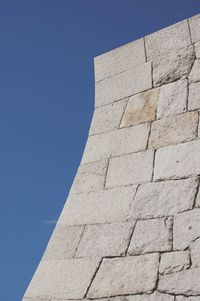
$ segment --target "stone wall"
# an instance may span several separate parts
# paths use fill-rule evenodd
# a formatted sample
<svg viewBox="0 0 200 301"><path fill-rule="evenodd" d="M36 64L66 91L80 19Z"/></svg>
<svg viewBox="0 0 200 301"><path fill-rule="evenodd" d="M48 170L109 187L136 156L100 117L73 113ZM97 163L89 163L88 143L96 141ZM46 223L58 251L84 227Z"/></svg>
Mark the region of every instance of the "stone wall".
<svg viewBox="0 0 200 301"><path fill-rule="evenodd" d="M82 160L66 203L40 264L25 294L24 301L60 301L90 299L94 300L101 299L117 301L200 301L200 193L198 193L200 169L200 132L199 121L200 99L200 15L198 15L95 58L95 75L96 83L95 110Z"/></svg>

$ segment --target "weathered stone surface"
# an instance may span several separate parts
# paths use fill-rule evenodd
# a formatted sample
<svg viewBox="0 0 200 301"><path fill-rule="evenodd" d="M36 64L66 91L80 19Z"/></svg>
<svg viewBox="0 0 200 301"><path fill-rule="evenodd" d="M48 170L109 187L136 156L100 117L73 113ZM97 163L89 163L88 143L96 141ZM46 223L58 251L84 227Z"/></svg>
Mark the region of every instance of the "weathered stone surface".
<svg viewBox="0 0 200 301"><path fill-rule="evenodd" d="M141 151L146 149L148 139L149 135L150 125L151 124L145 123L143 124L142 124L127 128L125 128L118 130L113 133L112 145L111 150L112 156L117 156L130 153Z"/></svg>
<svg viewBox="0 0 200 301"><path fill-rule="evenodd" d="M189 75L189 82L192 83L199 82L200 80L200 59L199 59L195 60L195 61L191 71Z"/></svg>
<svg viewBox="0 0 200 301"><path fill-rule="evenodd" d="M135 223L134 221L131 223L118 223L91 225L87 225L84 232L75 257L95 257L116 256L121 256L125 255L125 252L128 246L129 240Z"/></svg>
<svg viewBox="0 0 200 301"><path fill-rule="evenodd" d="M104 259L89 290L88 295L89 298L99 298L113 296L117 295L132 294L145 293L149 293L155 288L157 276L159 256L158 254L150 254L146 255L140 256L135 256L120 258Z"/></svg>
<svg viewBox="0 0 200 301"><path fill-rule="evenodd" d="M95 272L99 264L99 260L79 259L75 259L71 260L55 260L41 261L35 274L25 294L25 297L63 298L70 299L82 299L84 296Z"/></svg>
<svg viewBox="0 0 200 301"><path fill-rule="evenodd" d="M190 248L191 255L192 267L200 267L200 236L199 234L199 238L198 238L194 241L191 243Z"/></svg>
<svg viewBox="0 0 200 301"><path fill-rule="evenodd" d="M162 294L156 291L156 292L153 293L149 295L148 294L132 295L127 295L115 297L108 298L96 299L94 300L98 301L102 300L103 301L174 301L174 296L173 296L166 294Z"/></svg>
<svg viewBox="0 0 200 301"><path fill-rule="evenodd" d="M152 121L156 119L156 116L157 104L159 96L159 89L154 89L147 91L137 95L133 96L129 99L128 104L123 117L122 120L120 127L129 127L129 126L145 122Z"/></svg>
<svg viewBox="0 0 200 301"><path fill-rule="evenodd" d="M38 298L40 299L36 298L23 298L22 301L51 301L50 298Z"/></svg>
<svg viewBox="0 0 200 301"><path fill-rule="evenodd" d="M188 46L188 47L180 49L176 51L170 53L170 55L162 56L158 57L154 63L153 64L153 80L154 86L158 86L163 84L172 82L181 78L188 75L190 71L195 58L193 46Z"/></svg>
<svg viewBox="0 0 200 301"><path fill-rule="evenodd" d="M192 41L193 43L198 41L199 39L200 41L200 14L194 16L190 18L189 17L189 22L191 35Z"/></svg>
<svg viewBox="0 0 200 301"><path fill-rule="evenodd" d="M95 192L92 192L88 194L76 195L69 197L63 210L60 218L58 222L61 224L75 225L84 224L109 223L120 222L126 221L128 212L132 201L136 191L136 186L132 186L128 187L123 187Z"/></svg>
<svg viewBox="0 0 200 301"><path fill-rule="evenodd" d="M174 237L173 245L175 250L179 250L184 249L188 247L192 241L199 237L200 237L200 209L194 209L174 216L174 227L173 231Z"/></svg>
<svg viewBox="0 0 200 301"><path fill-rule="evenodd" d="M44 254L44 260L55 259L68 259L72 258L75 254L77 248L84 228L83 226L75 226L57 225L53 233L49 242L46 250Z"/></svg>
<svg viewBox="0 0 200 301"><path fill-rule="evenodd" d="M152 123L151 131L149 141L149 149L155 148L156 149L165 146L179 143L184 142L195 139L197 136L197 130L199 117L197 112L188 112L183 114L162 119L156 121Z"/></svg>
<svg viewBox="0 0 200 301"><path fill-rule="evenodd" d="M199 208L200 206L200 190L199 190L196 198L196 202L195 207Z"/></svg>
<svg viewBox="0 0 200 301"><path fill-rule="evenodd" d="M187 250L185 251L169 252L161 254L161 259L159 268L159 272L162 274L172 273L187 269L190 267L190 262L189 251Z"/></svg>
<svg viewBox="0 0 200 301"><path fill-rule="evenodd" d="M168 27L149 35L149 36L145 37L145 43L146 47L147 57L148 60L152 60L156 59L158 55L164 54L187 46L191 44L190 36L187 21L188 20L184 20L184 21L177 23L174 25Z"/></svg>
<svg viewBox="0 0 200 301"><path fill-rule="evenodd" d="M143 254L149 252L170 251L172 247L172 218L170 217L168 218L164 218L145 220L137 221L133 234L128 251L128 254L135 255Z"/></svg>
<svg viewBox="0 0 200 301"><path fill-rule="evenodd" d="M115 129L119 127L125 108L126 102L127 101L123 100L108 105L97 108L96 109L94 113L90 129L90 135L108 131Z"/></svg>
<svg viewBox="0 0 200 301"><path fill-rule="evenodd" d="M162 294L158 292L156 292L154 293L150 295L149 296L149 300L147 301L174 301L174 296L173 296L166 294Z"/></svg>
<svg viewBox="0 0 200 301"><path fill-rule="evenodd" d="M190 209L192 209L197 188L198 183L197 179L183 179L185 180L168 181L164 181L156 183L150 183L144 184L140 186L137 192L130 211L130 217L135 219L140 218L152 218L171 215Z"/></svg>
<svg viewBox="0 0 200 301"><path fill-rule="evenodd" d="M197 141L193 141L182 144L172 146L168 146L157 150L155 158L154 180L165 179L174 179L191 176L192 175L196 175L200 174L200 164L199 166L200 158L200 140Z"/></svg>
<svg viewBox="0 0 200 301"><path fill-rule="evenodd" d="M102 160L96 162L80 165L72 186L71 191L70 189L70 194L78 194L103 189L105 181L105 178L107 170L108 164L108 160Z"/></svg>
<svg viewBox="0 0 200 301"><path fill-rule="evenodd" d="M194 83L189 86L189 90L188 105L188 109L191 110L199 109L200 107L200 83Z"/></svg>
<svg viewBox="0 0 200 301"><path fill-rule="evenodd" d="M182 113L186 111L187 95L188 94L187 87L187 81L185 78L184 80L180 80L166 85L163 85L160 90L160 93L158 105L157 116L158 119L165 117L171 116Z"/></svg>
<svg viewBox="0 0 200 301"><path fill-rule="evenodd" d="M127 44L123 46L96 57L94 61L95 65L95 80L96 82L124 71L135 67L141 64L145 63L145 54L144 43L143 39L140 39L133 42Z"/></svg>
<svg viewBox="0 0 200 301"><path fill-rule="evenodd" d="M176 301L200 301L200 296L192 297L178 296L176 297Z"/></svg>
<svg viewBox="0 0 200 301"><path fill-rule="evenodd" d="M97 107L119 100L132 95L152 88L152 84L151 63L149 62L136 67L119 74L112 77L96 83L96 92L95 98Z"/></svg>
<svg viewBox="0 0 200 301"><path fill-rule="evenodd" d="M106 183L106 187L119 186L124 185L144 183L150 181L151 181L153 165L153 151L146 151L128 155L126 155L119 157L111 158L110 161L107 176Z"/></svg>
<svg viewBox="0 0 200 301"><path fill-rule="evenodd" d="M199 59L200 59L200 42L196 42L198 43L195 43L195 50L196 58Z"/></svg>
<svg viewBox="0 0 200 301"><path fill-rule="evenodd" d="M200 293L200 280L199 282L200 276L200 268L195 268L197 269L191 269L170 274L168 274L161 276L158 285L158 290L161 292L169 293L174 294L195 295L199 295Z"/></svg>

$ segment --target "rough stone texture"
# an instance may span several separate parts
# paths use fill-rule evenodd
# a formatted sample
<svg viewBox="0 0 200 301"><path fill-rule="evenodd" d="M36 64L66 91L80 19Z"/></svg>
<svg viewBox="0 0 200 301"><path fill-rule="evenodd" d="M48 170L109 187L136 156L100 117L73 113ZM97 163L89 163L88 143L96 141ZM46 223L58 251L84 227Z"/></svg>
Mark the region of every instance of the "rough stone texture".
<svg viewBox="0 0 200 301"><path fill-rule="evenodd" d="M200 301L200 296L192 297L178 296L176 297L176 301Z"/></svg>
<svg viewBox="0 0 200 301"><path fill-rule="evenodd" d="M193 46L189 46L185 48L183 48L173 52L166 56L161 56L157 58L153 64L153 80L154 86L158 86L163 84L172 82L181 78L188 75L190 71L195 58Z"/></svg>
<svg viewBox="0 0 200 301"><path fill-rule="evenodd" d="M57 259L69 259L74 257L77 248L84 228L83 226L73 226L57 225L50 240L46 250L44 254L44 260Z"/></svg>
<svg viewBox="0 0 200 301"><path fill-rule="evenodd" d="M200 188L199 190L196 198L196 202L195 207L199 208L200 206Z"/></svg>
<svg viewBox="0 0 200 301"><path fill-rule="evenodd" d="M100 225L102 224L96 225L90 225L86 226L85 230L78 248L76 255L76 257L94 257L117 256L124 256L127 248L132 230L135 224L134 220L132 223L106 224Z"/></svg>
<svg viewBox="0 0 200 301"><path fill-rule="evenodd" d="M200 295L200 280L199 282L200 276L200 268L195 268L197 269L192 269L178 272L176 273L168 274L161 276L158 285L158 290L161 292L176 294L193 295Z"/></svg>
<svg viewBox="0 0 200 301"><path fill-rule="evenodd" d="M149 140L149 148L154 148L156 149L165 146L179 143L184 142L195 139L197 135L197 128L199 119L198 114L198 112L188 112L183 114L162 119L156 121L152 123L151 132Z"/></svg>
<svg viewBox="0 0 200 301"><path fill-rule="evenodd" d="M128 254L135 255L143 254L149 252L170 251L172 247L172 218L163 218L147 220L142 220L137 222L134 230L133 234L128 251Z"/></svg>
<svg viewBox="0 0 200 301"><path fill-rule="evenodd" d="M99 260L77 259L71 260L61 260L41 261L35 274L25 294L25 297L42 297L74 299L79 299L84 298L85 294L93 276L99 264Z"/></svg>
<svg viewBox="0 0 200 301"><path fill-rule="evenodd" d="M192 41L193 43L198 41L199 39L200 41L200 16L199 14L195 16L194 16L191 18L189 18L189 22L191 35Z"/></svg>
<svg viewBox="0 0 200 301"><path fill-rule="evenodd" d="M195 267L193 268L198 267L200 267L200 238L197 238L196 240L192 242L190 246L191 258L192 264L192 268Z"/></svg>
<svg viewBox="0 0 200 301"><path fill-rule="evenodd" d="M174 301L174 296L173 296L166 294L162 294L156 291L155 292L149 295L148 294L132 295L127 295L115 297L106 298L98 299L94 299L97 301L101 301L99 300L106 301Z"/></svg>
<svg viewBox="0 0 200 301"><path fill-rule="evenodd" d="M126 102L125 100L117 102L101 107L97 108L94 113L90 129L90 135L108 131L118 128L120 124L122 117L125 108Z"/></svg>
<svg viewBox="0 0 200 301"><path fill-rule="evenodd" d="M138 218L152 218L171 215L187 210L192 209L197 188L198 183L197 179L184 179L186 180L166 181L156 183L152 183L144 184L140 186L137 192L133 203L130 212L130 217L137 219Z"/></svg>
<svg viewBox="0 0 200 301"><path fill-rule="evenodd" d="M108 166L108 160L101 160L103 161L99 161L91 163L80 165L80 166L77 173L70 191L71 194L78 194L92 191L96 190L100 190L103 189L105 181L106 174Z"/></svg>
<svg viewBox="0 0 200 301"><path fill-rule="evenodd" d="M153 165L153 151L147 151L145 152L141 152L134 154L126 155L119 157L111 158L110 161L107 176L106 183L106 187L135 184L143 183L151 181Z"/></svg>
<svg viewBox="0 0 200 301"><path fill-rule="evenodd" d="M161 254L161 259L159 268L159 272L162 274L166 274L171 273L178 272L182 270L188 269L190 266L190 260L189 251L187 250L185 251L169 252Z"/></svg>
<svg viewBox="0 0 200 301"><path fill-rule="evenodd" d="M126 221L130 206L136 191L136 186L131 186L129 187L123 187L112 189L94 192L87 194L78 195L69 197L59 219L59 223L64 224L72 225L87 224L121 222Z"/></svg>
<svg viewBox="0 0 200 301"><path fill-rule="evenodd" d="M36 298L23 298L23 300L21 301L52 301L48 298L38 298L40 299ZM54 301L54 300L53 299L53 301Z"/></svg>
<svg viewBox="0 0 200 301"><path fill-rule="evenodd" d="M198 82L200 81L200 60L198 59L199 60L195 60L194 64L191 71L189 75L189 83L193 83Z"/></svg>
<svg viewBox="0 0 200 301"><path fill-rule="evenodd" d="M175 250L179 250L187 248L193 240L194 241L196 238L200 237L200 209L196 209L189 211L175 215L174 220L174 227L173 231L174 237L173 245Z"/></svg>
<svg viewBox="0 0 200 301"><path fill-rule="evenodd" d="M133 69L128 70L112 77L96 83L96 90L95 94L96 106L101 106L124 98L132 95L152 88L151 62L149 62L136 67Z"/></svg>
<svg viewBox="0 0 200 301"><path fill-rule="evenodd" d="M159 89L153 89L143 93L133 96L129 99L128 104L123 117L122 120L120 127L129 127L129 126L145 122L152 121L156 119L156 115L157 105L159 94Z"/></svg>
<svg viewBox="0 0 200 301"><path fill-rule="evenodd" d="M195 110L200 108L200 83L194 83L189 86L189 90L188 105L188 109L191 110Z"/></svg>
<svg viewBox="0 0 200 301"><path fill-rule="evenodd" d="M122 258L104 259L90 288L88 294L88 298L99 298L119 295L132 294L145 293L149 293L155 288L156 284L157 275L159 258L158 254L147 254L149 255L138 256L134 256Z"/></svg>
<svg viewBox="0 0 200 301"><path fill-rule="evenodd" d="M187 97L188 92L187 89L187 81L185 78L184 80L180 80L166 85L163 85L160 90L159 102L158 103L157 117L158 119L182 113L186 111Z"/></svg>
<svg viewBox="0 0 200 301"><path fill-rule="evenodd" d="M195 43L195 50L196 58L199 59L200 59L200 42L196 42L198 43Z"/></svg>
<svg viewBox="0 0 200 301"><path fill-rule="evenodd" d="M150 35L146 37L145 38L147 57L148 60L154 60L159 55L161 55L187 46L191 44L191 43L188 24L187 23L187 19L183 21L175 24Z"/></svg>
<svg viewBox="0 0 200 301"><path fill-rule="evenodd" d="M146 123L127 128L125 128L115 131L113 135L112 145L111 150L112 156L117 156L130 153L141 151L146 149L150 128L150 124Z"/></svg>
<svg viewBox="0 0 200 301"><path fill-rule="evenodd" d="M145 54L144 43L143 39L140 39L113 50L101 55L96 57L94 62L95 64L95 78L96 82L124 71L135 67L141 64L145 63Z"/></svg>
<svg viewBox="0 0 200 301"><path fill-rule="evenodd" d="M200 140L196 141L189 142L177 145L169 146L157 150L155 158L154 180L165 179L174 179L186 177L193 175L197 175L200 174L200 164L199 166L200 158Z"/></svg>

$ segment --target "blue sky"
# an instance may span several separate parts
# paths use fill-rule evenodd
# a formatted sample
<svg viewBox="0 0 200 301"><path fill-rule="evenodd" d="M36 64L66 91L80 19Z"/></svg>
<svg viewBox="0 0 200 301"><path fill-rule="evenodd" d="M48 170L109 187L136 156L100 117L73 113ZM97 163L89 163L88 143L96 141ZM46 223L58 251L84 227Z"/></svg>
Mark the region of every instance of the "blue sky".
<svg viewBox="0 0 200 301"><path fill-rule="evenodd" d="M80 161L87 135L92 115L94 104L94 90L93 57L200 12L200 1L196 0L138 0L17 0L0 0L0 151L0 235L1 239L0 254L0 292L2 301L16 301L20 300L36 268L54 226L54 222L59 216Z"/></svg>

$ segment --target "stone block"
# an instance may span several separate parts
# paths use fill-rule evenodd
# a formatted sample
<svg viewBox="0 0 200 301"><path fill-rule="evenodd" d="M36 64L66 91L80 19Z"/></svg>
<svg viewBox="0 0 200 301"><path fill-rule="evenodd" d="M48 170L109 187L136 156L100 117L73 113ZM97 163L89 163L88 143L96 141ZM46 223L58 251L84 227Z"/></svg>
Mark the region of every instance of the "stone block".
<svg viewBox="0 0 200 301"><path fill-rule="evenodd" d="M170 53L170 55L157 57L153 64L153 79L154 87L164 84L172 82L188 75L191 69L193 63L195 59L194 49L193 46L188 46L188 47L180 49L176 51Z"/></svg>
<svg viewBox="0 0 200 301"><path fill-rule="evenodd" d="M200 80L200 59L199 59L195 60L195 61L192 67L191 71L189 75L189 81L190 85L192 83L199 82Z"/></svg>
<svg viewBox="0 0 200 301"><path fill-rule="evenodd" d="M161 254L161 259L159 269L159 273L161 274L165 274L177 272L188 269L190 266L190 258L189 251L187 250L185 251L183 251L169 252Z"/></svg>
<svg viewBox="0 0 200 301"><path fill-rule="evenodd" d="M84 232L79 245L76 255L76 257L94 257L117 256L124 256L129 243L130 238L134 225L135 225L135 221L127 223L125 223L97 224L99 225L87 225Z"/></svg>
<svg viewBox="0 0 200 301"><path fill-rule="evenodd" d="M197 194L195 207L200 208L200 188Z"/></svg>
<svg viewBox="0 0 200 301"><path fill-rule="evenodd" d="M61 224L76 225L87 224L108 223L123 222L127 220L127 215L129 211L131 203L135 194L136 190L136 186L131 186L129 187L123 187L112 189L104 190L96 192L92 192L88 194L77 195L73 195L69 197L63 210L60 218L58 222Z"/></svg>
<svg viewBox="0 0 200 301"><path fill-rule="evenodd" d="M192 264L192 268L200 267L200 238L198 238L192 242L190 246L191 260Z"/></svg>
<svg viewBox="0 0 200 301"><path fill-rule="evenodd" d="M118 295L136 294L143 293L149 293L155 288L156 284L158 267L159 255L157 254L149 254L147 255L126 257L122 258L118 258L104 259L89 290L88 297L93 299Z"/></svg>
<svg viewBox="0 0 200 301"><path fill-rule="evenodd" d="M166 294L162 294L156 291L157 292L152 293L154 294L149 295L149 297L148 301L174 301L174 296L173 296Z"/></svg>
<svg viewBox="0 0 200 301"><path fill-rule="evenodd" d="M187 20L184 20L184 21L177 23L174 25L168 27L149 35L149 36L145 37L145 43L146 47L147 57L148 60L152 60L156 59L158 55L162 55L170 52L187 46L191 44L189 29L188 25Z"/></svg>
<svg viewBox="0 0 200 301"><path fill-rule="evenodd" d="M97 82L111 76L115 75L124 71L135 67L141 64L145 63L145 56L144 41L143 39L139 39L135 41L127 44L123 46L110 51L103 54L99 56L95 57L94 61L95 69L95 81Z"/></svg>
<svg viewBox="0 0 200 301"><path fill-rule="evenodd" d="M96 83L96 90L95 95L96 107L102 106L127 97L137 93L142 92L146 90L151 89L152 85L151 63L148 62L119 74Z"/></svg>
<svg viewBox="0 0 200 301"><path fill-rule="evenodd" d="M188 112L183 114L170 117L158 120L152 123L150 136L149 141L149 148L151 149L155 148L156 149L169 145L176 144L183 142L190 141L188 140L193 140L197 137L197 133L198 123L199 119L198 112Z"/></svg>
<svg viewBox="0 0 200 301"><path fill-rule="evenodd" d="M187 103L188 92L187 81L185 78L184 80L180 80L169 84L163 85L160 90L159 102L158 103L157 117L158 119L182 113L186 111Z"/></svg>
<svg viewBox="0 0 200 301"><path fill-rule="evenodd" d="M200 296L189 297L181 296L177 296L176 299L176 301L200 301Z"/></svg>
<svg viewBox="0 0 200 301"><path fill-rule="evenodd" d="M200 83L194 83L189 86L189 90L188 105L188 109L191 110L195 110L200 108Z"/></svg>
<svg viewBox="0 0 200 301"><path fill-rule="evenodd" d="M133 255L137 255L146 253L151 252L155 252L170 251L172 248L172 217L164 218L137 221L129 247L128 254Z"/></svg>
<svg viewBox="0 0 200 301"><path fill-rule="evenodd" d="M173 246L174 244L174 250L181 250L187 248L190 244L193 241L197 238L200 237L200 209L194 209L174 216L174 227L173 231L174 237Z"/></svg>
<svg viewBox="0 0 200 301"><path fill-rule="evenodd" d="M106 182L106 187L120 186L123 185L139 184L151 181L152 176L153 164L153 151L147 151L145 152L141 152L133 154L126 155L119 157L115 157L110 159Z"/></svg>
<svg viewBox="0 0 200 301"><path fill-rule="evenodd" d="M120 127L123 128L123 127L127 127L141 123L152 121L156 119L157 101L158 103L159 93L159 89L153 89L148 91L147 91L137 95L133 96L129 99L128 104L123 117L122 120Z"/></svg>
<svg viewBox="0 0 200 301"><path fill-rule="evenodd" d="M174 296L173 296L166 294L162 294L156 291L155 292L149 295L148 294L132 295L127 295L114 297L98 299L94 299L97 301L101 301L99 300L106 301L174 301Z"/></svg>
<svg viewBox="0 0 200 301"><path fill-rule="evenodd" d="M199 166L200 158L200 140L192 141L177 145L172 146L168 146L157 150L155 157L154 180L167 179L176 179L185 177L194 176L200 174L200 164Z"/></svg>
<svg viewBox="0 0 200 301"><path fill-rule="evenodd" d="M189 19L189 23L191 35L192 41L193 43L199 41L200 39L200 14L194 16L190 18Z"/></svg>
<svg viewBox="0 0 200 301"><path fill-rule="evenodd" d="M25 297L36 298L34 297L41 298L83 299L88 287L97 268L99 264L99 260L85 259L75 259L71 260L53 260L41 261L35 274L25 294Z"/></svg>
<svg viewBox="0 0 200 301"><path fill-rule="evenodd" d="M195 52L197 60L198 59L200 59L200 42L198 42L194 44L195 48Z"/></svg>
<svg viewBox="0 0 200 301"><path fill-rule="evenodd" d="M134 199L130 213L130 218L140 219L153 218L173 215L177 213L185 211L193 208L198 183L197 179L191 179L178 180L174 181L165 181L154 183L149 183L141 185L138 190Z"/></svg>

